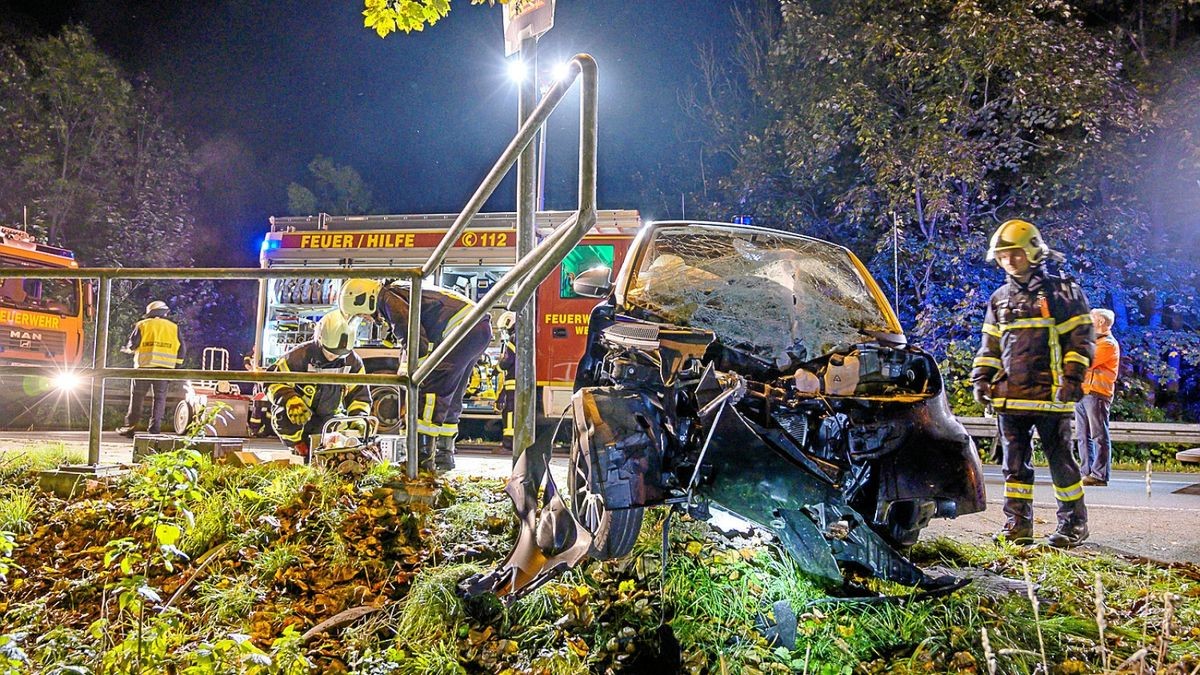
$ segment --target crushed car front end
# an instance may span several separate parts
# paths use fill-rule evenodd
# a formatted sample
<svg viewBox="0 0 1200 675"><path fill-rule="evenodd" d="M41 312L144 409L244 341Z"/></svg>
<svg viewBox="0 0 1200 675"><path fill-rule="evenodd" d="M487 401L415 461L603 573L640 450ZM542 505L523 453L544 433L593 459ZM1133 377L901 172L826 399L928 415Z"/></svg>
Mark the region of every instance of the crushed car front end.
<svg viewBox="0 0 1200 675"><path fill-rule="evenodd" d="M907 343L895 315L864 266L847 249L824 241L778 231L718 223L665 222L648 225L639 235L612 289L591 315L588 346L578 369L572 413L574 428L568 480L551 523L539 517L539 553L551 559L565 551L601 559L625 555L632 549L646 507L671 504L703 518L720 509L773 532L803 570L832 587L843 583L849 571L931 589L944 581L931 579L902 555L932 518L980 512L985 504L981 464L971 439L951 413L937 364L928 353Z"/></svg>

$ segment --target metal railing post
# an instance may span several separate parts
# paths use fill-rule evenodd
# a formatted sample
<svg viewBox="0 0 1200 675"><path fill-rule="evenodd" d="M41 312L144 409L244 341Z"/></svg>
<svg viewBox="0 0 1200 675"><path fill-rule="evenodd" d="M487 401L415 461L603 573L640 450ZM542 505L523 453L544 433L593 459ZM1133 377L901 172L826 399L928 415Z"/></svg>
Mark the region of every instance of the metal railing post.
<svg viewBox="0 0 1200 675"><path fill-rule="evenodd" d="M530 303L519 310L515 327L515 346L516 350L515 377L516 385L514 407L512 458L514 462L525 449L533 445L535 438L536 405L535 338L536 329L534 308ZM521 151L517 165L516 220L516 265L531 254L536 245L535 219L536 161L534 144L528 143ZM536 62L537 58L537 37L528 37L522 41L518 58L526 68L535 71L526 73L520 88L518 106L518 128L528 121L537 102ZM545 134L544 121L540 133Z"/></svg>
<svg viewBox="0 0 1200 675"><path fill-rule="evenodd" d="M105 383L104 370L107 366L108 328L112 278L106 275L99 278L99 290L97 303L93 363L93 368L97 370L91 378L89 409L88 465L94 467L100 465L100 442L103 425L103 407Z"/></svg>
<svg viewBox="0 0 1200 675"><path fill-rule="evenodd" d="M408 324L407 328L406 371L409 376L405 385L405 399L406 403L405 416L407 459L407 474L410 479L416 479L419 469L418 454L420 449L417 427L421 402L419 392L419 386L424 378L414 379L420 360L420 334L422 278L418 276L411 280L410 286Z"/></svg>

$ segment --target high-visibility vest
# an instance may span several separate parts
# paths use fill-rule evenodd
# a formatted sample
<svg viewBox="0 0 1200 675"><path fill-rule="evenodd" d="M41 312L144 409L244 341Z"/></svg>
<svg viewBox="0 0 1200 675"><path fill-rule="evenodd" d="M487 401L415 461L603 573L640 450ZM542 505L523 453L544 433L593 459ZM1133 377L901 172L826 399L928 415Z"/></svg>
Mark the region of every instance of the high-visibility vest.
<svg viewBox="0 0 1200 675"><path fill-rule="evenodd" d="M178 335L178 325L160 316L140 320L137 324L140 336L140 343L135 349L135 368L175 368L183 361L178 357L181 345Z"/></svg>
<svg viewBox="0 0 1200 675"><path fill-rule="evenodd" d="M1111 400L1115 391L1115 385L1119 370L1120 350L1119 344L1111 334L1097 335L1095 353L1090 367L1086 373L1083 388L1084 394L1095 394Z"/></svg>

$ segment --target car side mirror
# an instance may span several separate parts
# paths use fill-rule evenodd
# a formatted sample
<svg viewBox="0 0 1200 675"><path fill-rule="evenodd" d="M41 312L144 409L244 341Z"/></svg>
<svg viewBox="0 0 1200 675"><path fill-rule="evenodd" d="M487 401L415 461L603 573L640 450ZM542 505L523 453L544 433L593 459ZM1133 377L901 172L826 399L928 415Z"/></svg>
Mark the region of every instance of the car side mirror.
<svg viewBox="0 0 1200 675"><path fill-rule="evenodd" d="M612 289L611 278L611 269L603 266L592 268L579 273L572 282L572 289L574 293L581 296L597 298L606 297Z"/></svg>

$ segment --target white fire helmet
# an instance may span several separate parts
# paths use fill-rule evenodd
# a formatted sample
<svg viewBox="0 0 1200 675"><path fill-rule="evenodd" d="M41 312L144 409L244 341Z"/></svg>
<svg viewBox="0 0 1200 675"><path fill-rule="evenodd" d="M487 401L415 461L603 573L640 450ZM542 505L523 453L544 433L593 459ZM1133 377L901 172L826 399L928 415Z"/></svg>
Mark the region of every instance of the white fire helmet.
<svg viewBox="0 0 1200 675"><path fill-rule="evenodd" d="M326 352L326 356L341 357L346 355L353 349L356 336L356 324L350 320L339 310L335 309L324 315L317 324L315 333L317 341L322 348Z"/></svg>
<svg viewBox="0 0 1200 675"><path fill-rule="evenodd" d="M348 317L363 315L372 315L376 312L379 293L383 285L377 281L368 279L349 279L343 283L338 300L339 309Z"/></svg>
<svg viewBox="0 0 1200 675"><path fill-rule="evenodd" d="M496 326L498 330L507 331L511 331L515 326L517 316L513 311L504 311L498 319Z"/></svg>
<svg viewBox="0 0 1200 675"><path fill-rule="evenodd" d="M169 310L169 306L164 302L160 300L156 300L149 303L146 307L145 313L148 314L155 312L167 313Z"/></svg>

